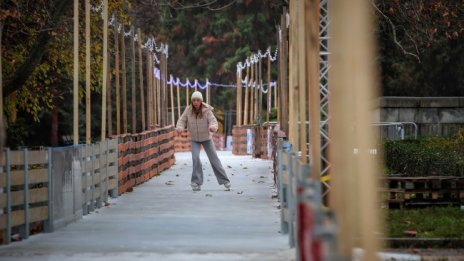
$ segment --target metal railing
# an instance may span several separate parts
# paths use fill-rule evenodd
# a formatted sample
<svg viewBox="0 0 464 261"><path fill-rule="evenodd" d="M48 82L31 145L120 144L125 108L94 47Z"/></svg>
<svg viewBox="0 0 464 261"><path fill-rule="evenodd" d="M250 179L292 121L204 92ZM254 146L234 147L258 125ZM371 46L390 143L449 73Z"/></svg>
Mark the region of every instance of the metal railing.
<svg viewBox="0 0 464 261"><path fill-rule="evenodd" d="M412 138L417 139L418 133L418 125L414 122L377 122L372 124L374 125L372 126L379 127L379 136L381 139L402 140L406 138ZM412 134L408 133L412 131Z"/></svg>
<svg viewBox="0 0 464 261"><path fill-rule="evenodd" d="M290 247L295 247L297 256L297 260L332 260L331 257L336 251L336 228L332 212L325 210L322 204L322 183L318 180L314 180L310 178L310 165L300 163L300 152L292 152L292 145L278 137L277 146L277 167L278 175L277 182L281 213L281 232L289 235L289 243ZM330 259L319 259L325 257Z"/></svg>

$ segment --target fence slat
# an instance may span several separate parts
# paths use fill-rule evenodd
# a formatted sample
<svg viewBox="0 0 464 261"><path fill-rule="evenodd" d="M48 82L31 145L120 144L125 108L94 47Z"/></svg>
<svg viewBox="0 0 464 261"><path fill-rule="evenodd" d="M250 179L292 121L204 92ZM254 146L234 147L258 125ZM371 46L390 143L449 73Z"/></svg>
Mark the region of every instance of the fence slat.
<svg viewBox="0 0 464 261"><path fill-rule="evenodd" d="M47 220L48 218L48 207L46 206L40 206L42 207L31 208L30 211L30 216L29 221L30 223ZM13 211L11 214L11 227L16 227L17 226L24 225L25 223L25 219L24 210L16 210L18 211ZM0 216L0 229L4 229L7 228L7 218L4 216ZM10 227L9 231L11 237L11 228Z"/></svg>
<svg viewBox="0 0 464 261"><path fill-rule="evenodd" d="M42 169L35 169L29 170L29 184L45 183L48 182L48 170L44 168L40 168ZM15 186L24 184L24 170L12 170L14 171L10 171L11 179L11 186ZM6 186L5 182L2 178L0 181L0 187L4 187Z"/></svg>

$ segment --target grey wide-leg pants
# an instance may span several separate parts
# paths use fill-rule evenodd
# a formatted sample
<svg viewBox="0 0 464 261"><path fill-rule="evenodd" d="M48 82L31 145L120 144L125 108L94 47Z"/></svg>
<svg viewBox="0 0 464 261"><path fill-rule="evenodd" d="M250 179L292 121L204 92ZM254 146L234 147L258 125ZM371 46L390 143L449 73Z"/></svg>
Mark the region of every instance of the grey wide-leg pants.
<svg viewBox="0 0 464 261"><path fill-rule="evenodd" d="M206 141L200 142L196 142L192 141L191 144L192 155L193 167L191 182L199 185L203 185L203 171L201 162L200 157L200 153L201 147L202 145L208 157L214 173L218 181L219 185L226 184L224 183L230 182L222 165L220 160L217 155L214 145L213 141L211 139Z"/></svg>

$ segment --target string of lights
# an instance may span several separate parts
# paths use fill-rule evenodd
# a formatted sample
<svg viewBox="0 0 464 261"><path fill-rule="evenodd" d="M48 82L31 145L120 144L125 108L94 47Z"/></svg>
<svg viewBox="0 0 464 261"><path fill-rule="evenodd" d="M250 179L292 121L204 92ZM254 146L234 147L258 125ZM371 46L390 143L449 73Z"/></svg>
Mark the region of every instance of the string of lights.
<svg viewBox="0 0 464 261"><path fill-rule="evenodd" d="M260 49L257 53L254 53L250 55L250 56L246 58L245 62L239 62L237 65L237 73L238 73L254 64L258 63L261 59L266 58L270 58L271 62L272 62L276 61L278 52L278 47L276 48L274 52L274 56L271 55L271 50L269 46L264 54L263 55Z"/></svg>
<svg viewBox="0 0 464 261"><path fill-rule="evenodd" d="M172 74L166 82L168 84L178 85L185 88L194 88L205 89L208 87L223 87L236 88L236 84L224 84L211 82L207 80L205 84L201 84L196 78L193 83L187 79L184 83L177 77L173 77ZM244 63L240 62L237 65L237 72L238 72L260 61L261 59L268 58L273 62L277 59L278 48L276 48L272 56L270 46L263 55L261 50L247 57ZM141 44L141 48L144 49L149 50L153 57L153 65L160 64L160 61L156 53L160 53L166 55L168 58L169 49L168 45L163 43L158 44L152 36L145 43ZM123 25L119 24L117 29L118 33L123 33L125 38L131 38L131 41L138 42L138 34L135 32L132 38L133 28L128 31L123 31ZM269 88L265 89L263 88L268 85L266 84L261 85L249 82L246 78L242 80L242 84L251 88L262 88L264 93L268 92ZM98 7L91 5L91 11L103 14L103 0ZM156 79L162 80L162 76L159 69L155 67L153 72ZM115 14L112 14L108 24L114 28L116 25L116 19ZM275 82L271 82L270 86L271 88L275 86Z"/></svg>

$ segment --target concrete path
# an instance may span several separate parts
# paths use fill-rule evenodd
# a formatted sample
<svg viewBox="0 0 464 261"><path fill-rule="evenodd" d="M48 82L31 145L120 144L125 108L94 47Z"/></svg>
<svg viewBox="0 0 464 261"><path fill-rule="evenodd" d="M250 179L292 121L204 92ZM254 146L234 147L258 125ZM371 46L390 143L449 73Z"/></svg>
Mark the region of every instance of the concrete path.
<svg viewBox="0 0 464 261"><path fill-rule="evenodd" d="M234 156L229 152L218 152L232 184L232 191L225 191L223 187L218 185L204 152L202 152L202 160L205 171L205 183L200 192L192 192L190 187L191 165L190 153L176 153L177 163L173 167L147 182L135 188L133 192L127 193L112 201L110 206L96 211L78 221L50 234L40 234L31 237L27 240L0 247L0 260L73 260L77 261L90 260L207 260L215 261L222 260L294 260L294 250L288 248L288 237L279 233L280 226L278 204L277 200L272 198L275 192L271 170L271 161L253 159L249 156Z"/></svg>

